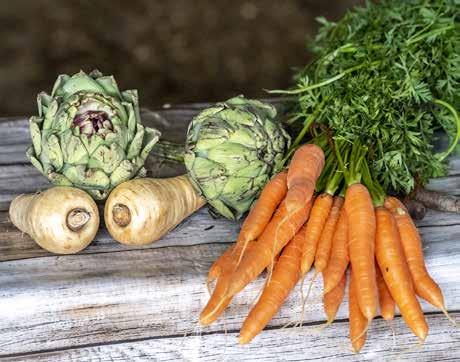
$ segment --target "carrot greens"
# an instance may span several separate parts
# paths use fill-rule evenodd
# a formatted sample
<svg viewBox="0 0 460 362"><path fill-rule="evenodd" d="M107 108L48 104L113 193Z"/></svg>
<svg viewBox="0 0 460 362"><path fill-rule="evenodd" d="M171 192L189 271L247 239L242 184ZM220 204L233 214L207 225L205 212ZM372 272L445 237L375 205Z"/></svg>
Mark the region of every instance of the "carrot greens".
<svg viewBox="0 0 460 362"><path fill-rule="evenodd" d="M301 125L300 138L308 134L308 130L318 126L325 127L332 134L334 142L344 139L351 148L357 142L367 148L365 159L371 175L387 190L405 194L410 193L419 182L422 186L431 177L444 175L446 171L444 159L457 148L460 135L460 119L456 111L460 105L460 2L452 0L385 0L374 3L368 1L365 7L352 10L336 23L320 18L321 27L311 47L316 59L296 75L296 85L292 90L272 92L295 95L297 106L292 119ZM436 154L433 149L437 130L442 130L449 136L450 144L444 153Z"/></svg>

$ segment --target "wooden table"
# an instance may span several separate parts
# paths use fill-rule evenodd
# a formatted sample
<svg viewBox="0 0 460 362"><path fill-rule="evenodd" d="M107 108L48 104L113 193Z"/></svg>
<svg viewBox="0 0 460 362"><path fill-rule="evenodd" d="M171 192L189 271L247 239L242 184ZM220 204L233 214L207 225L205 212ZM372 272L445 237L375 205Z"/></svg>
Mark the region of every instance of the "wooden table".
<svg viewBox="0 0 460 362"><path fill-rule="evenodd" d="M395 338L389 325L379 318L372 323L367 344L359 355L351 353L348 339L347 300L341 306L336 322L319 333L319 328L324 322L320 294L321 278L314 283L311 299L306 309L302 328L282 328L286 323L298 320L300 311L300 293L298 287L268 326L250 345L242 346L237 345L238 331L251 303L262 286L262 277L237 296L223 318L209 328L200 328L197 318L208 297L205 285L205 276L210 265L236 237L240 224L220 219L212 219L204 208L186 220L160 241L142 248L123 246L113 241L103 227L90 247L76 255L57 256L42 250L26 235L22 235L8 220L7 210L11 199L19 193L30 192L49 187L47 181L27 161L24 153L29 141L28 123L26 119L2 119L0 127L0 357L20 361L38 359L55 361L82 360L110 361L115 360L187 360L191 361L244 360L412 360L423 361L460 360L460 334L439 311L422 301L431 332L423 347L418 347L417 342L400 317L395 318L393 325ZM428 268L443 290L448 308L453 317L459 319L460 311L460 215L429 211L424 219L418 223L423 239ZM187 105L167 108L144 115L144 123L159 128L169 140L183 141L187 123L205 105ZM449 176L431 181L429 188L460 195L460 157L450 163ZM150 157L148 163L150 174L157 176L169 176L183 173L182 167Z"/></svg>

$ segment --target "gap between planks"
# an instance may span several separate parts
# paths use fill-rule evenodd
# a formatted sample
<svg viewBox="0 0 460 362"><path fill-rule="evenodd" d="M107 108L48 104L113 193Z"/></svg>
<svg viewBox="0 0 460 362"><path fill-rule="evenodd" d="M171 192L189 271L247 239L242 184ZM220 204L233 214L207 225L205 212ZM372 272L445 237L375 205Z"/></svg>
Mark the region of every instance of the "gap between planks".
<svg viewBox="0 0 460 362"><path fill-rule="evenodd" d="M85 349L95 347L113 346L118 345L169 339L184 339L190 337L197 337L221 335L239 335L239 329L231 329L227 330L202 331L198 334L180 334L162 335L129 339L113 340L105 342L93 343L89 343L65 347L54 348L18 353L0 354L0 359L10 358L33 357L38 357L51 353ZM301 327L290 326L286 327L282 325L272 326L266 326L260 334L270 331L284 330L289 331L289 330L293 331L298 328L307 329L310 327L317 327L322 325L327 322L325 321L315 321L303 323ZM425 317L437 317L446 318L442 312L424 312ZM334 319L333 326L340 326L349 322L348 318ZM394 324L403 322L401 315L397 314L393 322ZM452 317L458 317L460 310L448 311ZM373 323L378 322L376 323L384 322L380 316L373 319ZM371 328L368 336L373 332ZM235 339L235 344L238 344Z"/></svg>

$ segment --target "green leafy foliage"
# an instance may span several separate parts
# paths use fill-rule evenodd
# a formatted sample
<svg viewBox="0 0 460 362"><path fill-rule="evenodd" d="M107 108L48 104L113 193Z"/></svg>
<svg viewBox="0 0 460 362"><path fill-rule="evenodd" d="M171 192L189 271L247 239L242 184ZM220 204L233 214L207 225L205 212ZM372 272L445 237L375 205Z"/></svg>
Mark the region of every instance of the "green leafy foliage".
<svg viewBox="0 0 460 362"><path fill-rule="evenodd" d="M434 152L435 131L443 129L455 144L448 151L453 150L458 142L458 117L455 111L460 105L460 2L455 0L385 0L374 3L368 2L366 6L349 12L337 23L330 22L323 18L318 19L322 25L311 47L316 60L296 75L297 86L292 90L279 92L297 95L297 109L293 120L305 123L315 113L314 126L319 124L329 129L335 140L345 140L351 145L358 142L367 148L366 160L373 178L387 190L408 193L414 188L416 182L424 183L431 177L443 175L445 171L444 160L448 153L438 154Z"/></svg>

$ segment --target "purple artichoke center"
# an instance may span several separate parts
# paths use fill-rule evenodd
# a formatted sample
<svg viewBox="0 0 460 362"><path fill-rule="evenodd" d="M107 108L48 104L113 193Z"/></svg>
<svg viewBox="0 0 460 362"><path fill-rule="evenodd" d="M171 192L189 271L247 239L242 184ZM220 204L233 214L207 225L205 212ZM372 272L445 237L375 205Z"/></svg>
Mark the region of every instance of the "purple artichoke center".
<svg viewBox="0 0 460 362"><path fill-rule="evenodd" d="M95 134L99 134L103 137L108 133L113 130L113 126L111 121L107 113L103 111L87 111L83 113L76 115L72 123L74 127L78 127L80 131L80 134L84 134L90 137Z"/></svg>

